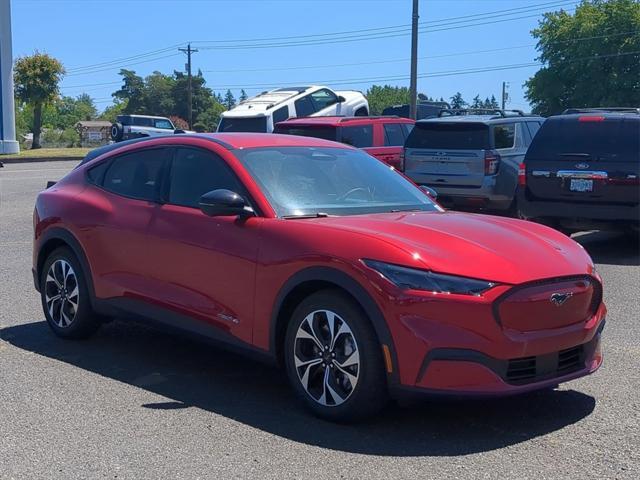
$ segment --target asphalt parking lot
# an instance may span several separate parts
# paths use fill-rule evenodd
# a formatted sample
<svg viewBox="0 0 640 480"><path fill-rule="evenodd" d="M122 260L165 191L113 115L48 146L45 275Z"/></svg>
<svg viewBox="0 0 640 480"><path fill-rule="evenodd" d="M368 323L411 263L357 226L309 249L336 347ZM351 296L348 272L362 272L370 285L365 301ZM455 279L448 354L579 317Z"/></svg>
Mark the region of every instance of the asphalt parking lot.
<svg viewBox="0 0 640 480"><path fill-rule="evenodd" d="M565 384L560 389L502 400L427 402L402 408L391 405L381 416L361 425L336 425L311 418L292 396L283 373L239 356L160 331L115 320L86 342L65 341L54 337L46 325L31 277L32 210L36 194L48 181L62 177L76 161L5 165L0 174L0 478L439 478L589 478L608 479L637 478L640 472L640 257L638 246L616 233L587 233L574 237L591 253L605 282L605 298L609 311L604 340L605 364L595 375Z"/></svg>

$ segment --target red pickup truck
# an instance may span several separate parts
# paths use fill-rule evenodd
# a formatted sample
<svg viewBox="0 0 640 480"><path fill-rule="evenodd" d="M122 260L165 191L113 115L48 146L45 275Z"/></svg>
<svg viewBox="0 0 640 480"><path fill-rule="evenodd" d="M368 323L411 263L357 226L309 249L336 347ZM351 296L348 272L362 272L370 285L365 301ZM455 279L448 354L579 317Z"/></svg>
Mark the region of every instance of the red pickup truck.
<svg viewBox="0 0 640 480"><path fill-rule="evenodd" d="M327 116L325 117L311 117L293 118L276 124L274 133L287 134L321 138L345 143L364 150L371 155L385 162L399 170L403 170L403 148L406 138L416 122L410 119L394 116L357 116L351 117Z"/></svg>

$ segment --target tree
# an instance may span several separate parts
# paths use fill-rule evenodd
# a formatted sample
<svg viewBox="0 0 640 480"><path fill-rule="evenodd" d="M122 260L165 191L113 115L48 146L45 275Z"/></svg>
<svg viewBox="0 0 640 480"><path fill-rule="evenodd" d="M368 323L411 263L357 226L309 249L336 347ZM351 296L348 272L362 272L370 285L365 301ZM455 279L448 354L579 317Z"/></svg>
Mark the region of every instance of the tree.
<svg viewBox="0 0 640 480"><path fill-rule="evenodd" d="M486 103L482 101L479 94L473 98L473 103L471 104L471 108L485 108L486 104Z"/></svg>
<svg viewBox="0 0 640 480"><path fill-rule="evenodd" d="M197 123L201 125L203 131L211 132L216 131L219 122L221 117L222 112L226 110L224 105L216 101L214 101L210 108L200 114L197 119Z"/></svg>
<svg viewBox="0 0 640 480"><path fill-rule="evenodd" d="M84 93L75 98L66 96L56 101L53 105L55 109L55 115L51 123L43 122L44 125L63 130L73 127L78 121L85 120L94 120L97 116L97 110L93 100L88 94Z"/></svg>
<svg viewBox="0 0 640 480"><path fill-rule="evenodd" d="M240 94L239 101L239 102L243 102L243 101L247 100L248 96L244 89L242 89Z"/></svg>
<svg viewBox="0 0 640 480"><path fill-rule="evenodd" d="M105 109L99 117L101 120L105 120L114 123L117 116L123 114L127 106L127 101L117 101L114 104L107 107Z"/></svg>
<svg viewBox="0 0 640 480"><path fill-rule="evenodd" d="M495 95L492 95L491 98L488 97L485 99L483 107L489 109L499 109L500 107L495 97Z"/></svg>
<svg viewBox="0 0 640 480"><path fill-rule="evenodd" d="M397 105L408 104L410 99L408 87L401 87L386 85L382 86L378 85L373 85L367 90L366 95L369 105L370 115L381 115L385 108Z"/></svg>
<svg viewBox="0 0 640 480"><path fill-rule="evenodd" d="M554 114L571 107L624 106L640 106L640 87L638 81L640 74L640 37L636 32L640 30L640 3L636 0L584 0L572 14L563 10L545 14L537 29L531 32L538 41L539 59L545 65L525 83L527 100L532 104L534 112L544 115Z"/></svg>
<svg viewBox="0 0 640 480"><path fill-rule="evenodd" d="M468 104L463 98L461 93L458 91L455 95L450 98L451 102L450 103L452 109L460 109L464 108L469 105Z"/></svg>
<svg viewBox="0 0 640 480"><path fill-rule="evenodd" d="M14 72L15 93L19 100L28 104L33 108L33 139L32 148L37 149L41 147L40 142L42 123L42 114L43 106L50 104L59 94L59 83L65 72L63 65L56 59L46 54L42 54L37 51L31 56L19 58L15 63Z"/></svg>
<svg viewBox="0 0 640 480"><path fill-rule="evenodd" d="M163 74L156 71L144 79L144 107L147 114L151 115L164 116L171 112L175 112L176 102L176 79L172 76Z"/></svg>
<svg viewBox="0 0 640 480"><path fill-rule="evenodd" d="M228 89L224 97L224 104L228 110L232 109L235 105L236 104L236 100L231 91L229 90Z"/></svg>
<svg viewBox="0 0 640 480"><path fill-rule="evenodd" d="M125 102L123 110L124 114L146 113L146 92L144 80L141 76L136 75L135 71L125 69L121 69L119 73L123 78L123 84L121 88L112 94L115 100Z"/></svg>

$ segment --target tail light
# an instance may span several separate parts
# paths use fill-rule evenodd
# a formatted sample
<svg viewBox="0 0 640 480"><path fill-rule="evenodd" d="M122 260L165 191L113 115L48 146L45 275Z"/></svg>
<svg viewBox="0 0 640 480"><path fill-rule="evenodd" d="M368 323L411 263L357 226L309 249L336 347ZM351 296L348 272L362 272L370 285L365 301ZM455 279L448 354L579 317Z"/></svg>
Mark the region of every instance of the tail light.
<svg viewBox="0 0 640 480"><path fill-rule="evenodd" d="M526 186L526 168L525 163L520 163L518 171L518 185L521 186Z"/></svg>
<svg viewBox="0 0 640 480"><path fill-rule="evenodd" d="M493 175L497 173L499 168L500 160L500 155L496 151L490 150L485 151L484 166L485 166L484 171L485 175Z"/></svg>

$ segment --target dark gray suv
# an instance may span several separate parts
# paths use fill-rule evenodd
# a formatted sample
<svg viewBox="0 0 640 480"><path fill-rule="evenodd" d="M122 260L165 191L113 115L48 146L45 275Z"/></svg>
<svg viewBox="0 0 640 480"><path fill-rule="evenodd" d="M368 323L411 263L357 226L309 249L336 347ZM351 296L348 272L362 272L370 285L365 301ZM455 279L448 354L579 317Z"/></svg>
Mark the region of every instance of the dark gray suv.
<svg viewBox="0 0 640 480"><path fill-rule="evenodd" d="M516 194L519 167L534 136L544 121L542 117L524 114L520 111L490 110L443 110L439 117L416 122L415 126L405 144L404 173L416 183L434 188L438 194L438 200L445 206L516 212Z"/></svg>

